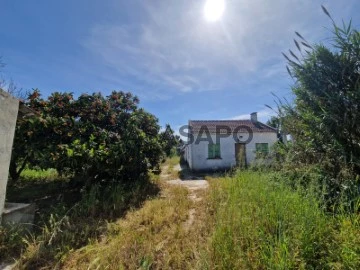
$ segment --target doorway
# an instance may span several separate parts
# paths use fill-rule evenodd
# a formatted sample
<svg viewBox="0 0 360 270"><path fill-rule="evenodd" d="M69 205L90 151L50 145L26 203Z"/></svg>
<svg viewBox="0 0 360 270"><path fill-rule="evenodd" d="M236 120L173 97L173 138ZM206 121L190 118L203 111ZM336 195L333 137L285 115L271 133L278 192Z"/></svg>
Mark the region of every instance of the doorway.
<svg viewBox="0 0 360 270"><path fill-rule="evenodd" d="M246 168L246 148L244 143L235 143L235 150L236 166L240 168Z"/></svg>

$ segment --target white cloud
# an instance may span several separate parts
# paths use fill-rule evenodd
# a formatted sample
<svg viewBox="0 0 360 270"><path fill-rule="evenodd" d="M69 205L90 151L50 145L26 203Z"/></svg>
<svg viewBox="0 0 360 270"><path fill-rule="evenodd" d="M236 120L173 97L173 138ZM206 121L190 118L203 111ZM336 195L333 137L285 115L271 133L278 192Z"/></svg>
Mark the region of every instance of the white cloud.
<svg viewBox="0 0 360 270"><path fill-rule="evenodd" d="M258 111L257 114L258 120L264 123L266 123L266 121L270 119L271 116L275 116L276 114L275 112L268 108ZM250 119L250 113L253 113L251 112L250 112L246 114L243 114L231 117L230 119L233 120L243 120Z"/></svg>
<svg viewBox="0 0 360 270"><path fill-rule="evenodd" d="M272 1L262 0L228 0L223 20L218 23L207 23L204 19L202 14L204 1L171 1L171 5L166 1L143 1L137 2L145 15L141 17L131 14L137 19L127 24L105 23L94 26L83 43L86 49L99 57L101 61L116 72L122 78L130 78L155 88L155 92L159 95L171 96L177 93L186 93L194 91L223 90L235 87L239 89L256 81L269 79L280 74L286 76L285 63L280 53L293 46L292 41L295 30L301 32L310 40L318 41L324 32L323 25L330 25L326 17L321 14L320 2L310 0L276 0ZM338 11L344 5L343 1L337 0L329 4L331 10ZM342 9L344 14L350 12L350 9ZM348 2L349 7L354 0Z"/></svg>

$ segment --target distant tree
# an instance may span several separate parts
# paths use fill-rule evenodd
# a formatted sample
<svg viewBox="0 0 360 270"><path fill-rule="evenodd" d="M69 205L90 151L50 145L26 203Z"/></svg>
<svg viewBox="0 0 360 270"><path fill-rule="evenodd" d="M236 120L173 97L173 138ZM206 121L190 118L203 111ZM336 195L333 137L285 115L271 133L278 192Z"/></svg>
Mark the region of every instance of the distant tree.
<svg viewBox="0 0 360 270"><path fill-rule="evenodd" d="M184 142L180 136L179 135L175 135L175 139L177 140L178 144L178 146L182 146L184 143Z"/></svg>
<svg viewBox="0 0 360 270"><path fill-rule="evenodd" d="M266 122L267 125L277 129L278 131L280 127L280 121L279 117L274 116L270 116L272 117Z"/></svg>
<svg viewBox="0 0 360 270"><path fill-rule="evenodd" d="M160 138L161 140L164 153L169 157L175 154L176 153L176 149L175 149L179 144L180 141L179 140L180 137L175 135L174 132L169 124L166 124L165 130L164 131L160 133Z"/></svg>

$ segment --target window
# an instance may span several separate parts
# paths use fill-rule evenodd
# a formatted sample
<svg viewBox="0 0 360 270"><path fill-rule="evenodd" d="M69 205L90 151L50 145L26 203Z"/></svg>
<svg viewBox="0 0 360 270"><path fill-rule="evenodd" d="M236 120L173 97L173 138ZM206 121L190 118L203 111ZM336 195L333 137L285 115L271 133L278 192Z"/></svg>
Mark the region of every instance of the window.
<svg viewBox="0 0 360 270"><path fill-rule="evenodd" d="M221 158L220 148L220 144L209 144L208 147L208 158L211 159Z"/></svg>
<svg viewBox="0 0 360 270"><path fill-rule="evenodd" d="M268 154L269 150L268 143L256 143L256 153L258 153L264 155Z"/></svg>

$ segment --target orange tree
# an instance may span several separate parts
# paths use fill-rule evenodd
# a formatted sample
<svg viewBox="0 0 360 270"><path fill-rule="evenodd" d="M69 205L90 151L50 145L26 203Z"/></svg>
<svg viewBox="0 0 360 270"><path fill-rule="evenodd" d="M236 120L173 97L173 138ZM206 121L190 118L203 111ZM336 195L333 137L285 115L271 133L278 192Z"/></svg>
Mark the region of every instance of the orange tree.
<svg viewBox="0 0 360 270"><path fill-rule="evenodd" d="M69 173L74 175L74 179L80 179L83 184L113 182L124 182L137 180L151 169L157 169L163 153L159 138L159 127L157 118L143 109L138 108L139 99L130 93L113 91L109 96L104 96L100 93L94 93L90 95L84 94L76 99L72 93L63 93L55 92L46 99L41 98L39 90L34 90L25 102L26 105L39 113L38 117L27 119L22 119L17 125L10 171L11 176L14 181L18 179L22 169L27 165L43 168L55 168L61 173Z"/></svg>

